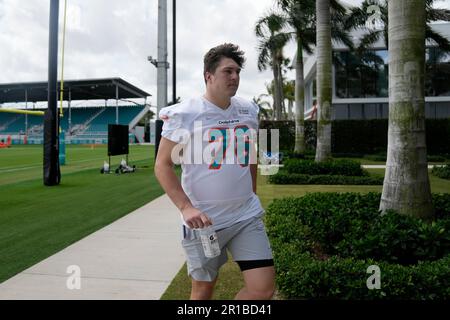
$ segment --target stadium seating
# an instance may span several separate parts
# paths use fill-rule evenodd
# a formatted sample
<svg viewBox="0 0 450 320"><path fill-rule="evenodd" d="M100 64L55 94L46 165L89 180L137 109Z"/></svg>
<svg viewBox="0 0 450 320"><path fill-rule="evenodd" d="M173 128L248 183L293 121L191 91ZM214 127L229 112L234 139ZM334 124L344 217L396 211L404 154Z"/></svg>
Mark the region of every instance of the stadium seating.
<svg viewBox="0 0 450 320"><path fill-rule="evenodd" d="M66 139L70 143L107 143L108 129L108 124L116 124L116 109L113 105L108 107L75 107L71 108L71 131L69 134L69 116L68 109L64 108L63 117L60 118L60 126L62 130L66 132ZM26 116L22 114L6 113L0 112L0 136L5 136L10 135L15 136L24 135L26 131ZM44 126L43 125L43 116L27 115L28 125L28 139L29 143L42 143ZM144 109L144 105L132 105L130 106L119 106L119 124L124 124L129 125Z"/></svg>

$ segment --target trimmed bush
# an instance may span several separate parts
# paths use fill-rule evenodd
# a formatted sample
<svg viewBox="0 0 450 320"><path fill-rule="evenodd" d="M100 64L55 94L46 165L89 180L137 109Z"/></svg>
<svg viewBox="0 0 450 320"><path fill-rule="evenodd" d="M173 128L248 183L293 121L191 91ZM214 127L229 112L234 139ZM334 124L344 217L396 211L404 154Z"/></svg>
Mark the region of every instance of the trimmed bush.
<svg viewBox="0 0 450 320"><path fill-rule="evenodd" d="M387 160L387 155L385 151L384 153L380 153L371 155L365 155L364 158L370 160L375 161L379 161L386 162Z"/></svg>
<svg viewBox="0 0 450 320"><path fill-rule="evenodd" d="M276 121L262 120L259 124L259 129L267 129L267 145L268 151L271 151L271 129L279 129L279 150L293 150L295 141L293 139L295 136L295 122L286 120L284 121Z"/></svg>
<svg viewBox="0 0 450 320"><path fill-rule="evenodd" d="M417 219L390 212L382 216L378 211L381 194L371 193L364 195L356 193L313 193L300 198L287 198L274 200L268 207L266 218L266 224L274 253L274 259L277 271L277 282L279 290L287 298L366 299L450 299L450 195L433 195L433 202L436 209L436 221L430 224ZM368 290L367 281L370 275L366 269L374 264L381 269L381 290Z"/></svg>
<svg viewBox="0 0 450 320"><path fill-rule="evenodd" d="M332 156L335 158L363 158L365 155L362 153L332 153Z"/></svg>
<svg viewBox="0 0 450 320"><path fill-rule="evenodd" d="M310 184L333 185L383 185L383 177L377 176L370 176L368 172L362 168L359 162L351 160L340 159L317 163L311 160L291 159L284 160L284 166L277 174L269 176L268 182L275 184Z"/></svg>
<svg viewBox="0 0 450 320"><path fill-rule="evenodd" d="M294 184L303 185L307 184L324 185L383 185L383 177L370 176L368 177L348 176L338 175L320 175L290 174L285 172L281 170L277 173L268 177L268 182L274 184Z"/></svg>
<svg viewBox="0 0 450 320"><path fill-rule="evenodd" d="M291 159L307 159L314 160L315 156L315 154L314 150L306 150L304 154L295 153L295 152L288 150L282 150L284 160Z"/></svg>
<svg viewBox="0 0 450 320"><path fill-rule="evenodd" d="M283 170L285 170L289 173L303 174L314 175L327 175L360 176L367 176L369 175L367 171L363 170L360 163L354 160L338 159L322 162L317 163L311 160L289 159L284 162L284 166Z"/></svg>
<svg viewBox="0 0 450 320"><path fill-rule="evenodd" d="M435 207L435 215L437 219L442 219L450 215L450 193L446 193L444 194L432 194L432 201Z"/></svg>
<svg viewBox="0 0 450 320"><path fill-rule="evenodd" d="M435 223L431 224L426 223L416 218L400 215L393 212L388 212L384 217L378 217L366 225L361 224L353 227L349 234L344 235L345 239L339 243L335 245L334 252L344 256L350 256L362 259L366 257L371 257L375 259L404 265L415 264L419 261L431 261L439 259L450 253L450 219L439 220Z"/></svg>
<svg viewBox="0 0 450 320"><path fill-rule="evenodd" d="M445 179L450 179L450 165L446 165L442 166L434 166L432 170L432 173L440 178Z"/></svg>

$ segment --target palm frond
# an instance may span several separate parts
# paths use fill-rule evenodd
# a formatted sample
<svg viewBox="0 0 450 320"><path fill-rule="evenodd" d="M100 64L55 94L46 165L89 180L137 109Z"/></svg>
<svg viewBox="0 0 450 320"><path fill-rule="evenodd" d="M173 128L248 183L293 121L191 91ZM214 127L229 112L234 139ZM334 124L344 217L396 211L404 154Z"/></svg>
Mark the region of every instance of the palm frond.
<svg viewBox="0 0 450 320"><path fill-rule="evenodd" d="M357 50L361 52L373 46L380 38L383 34L384 30L376 30L368 33L363 36L360 40Z"/></svg>
<svg viewBox="0 0 450 320"><path fill-rule="evenodd" d="M345 16L347 13L347 9L337 0L331 0L330 3L330 7L332 14L340 15Z"/></svg>
<svg viewBox="0 0 450 320"><path fill-rule="evenodd" d="M351 35L348 33L338 28L331 28L331 36L334 42L342 43L347 47L352 50L354 49L354 43L353 43Z"/></svg>
<svg viewBox="0 0 450 320"><path fill-rule="evenodd" d="M442 9L429 8L426 12L426 21L429 22L442 20L440 21L450 21L450 10L446 9Z"/></svg>
<svg viewBox="0 0 450 320"><path fill-rule="evenodd" d="M260 43L257 48L259 53L258 57L257 66L259 71L263 71L267 69L267 67L270 63L270 53L268 48L266 44L264 43Z"/></svg>
<svg viewBox="0 0 450 320"><path fill-rule="evenodd" d="M435 31L428 25L426 25L425 34L425 38L428 40L434 41L441 50L448 52L450 52L450 41L439 33Z"/></svg>

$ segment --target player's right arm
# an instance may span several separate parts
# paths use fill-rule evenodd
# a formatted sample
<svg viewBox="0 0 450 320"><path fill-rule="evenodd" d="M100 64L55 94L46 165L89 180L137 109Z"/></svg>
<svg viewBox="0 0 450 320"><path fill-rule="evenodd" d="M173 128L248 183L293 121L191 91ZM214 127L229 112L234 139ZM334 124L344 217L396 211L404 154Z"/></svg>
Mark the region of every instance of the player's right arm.
<svg viewBox="0 0 450 320"><path fill-rule="evenodd" d="M155 175L164 190L172 201L182 213L183 218L188 226L191 228L202 228L205 226L213 224L208 217L198 209L194 207L184 191L174 169L174 164L171 157L172 151L177 144L177 143L163 137L161 138L154 169Z"/></svg>

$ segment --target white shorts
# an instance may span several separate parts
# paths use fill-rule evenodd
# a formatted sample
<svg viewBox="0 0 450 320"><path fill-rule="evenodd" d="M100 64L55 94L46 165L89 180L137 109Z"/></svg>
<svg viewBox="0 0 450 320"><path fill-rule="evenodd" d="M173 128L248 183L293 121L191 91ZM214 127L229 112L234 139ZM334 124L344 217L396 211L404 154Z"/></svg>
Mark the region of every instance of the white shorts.
<svg viewBox="0 0 450 320"><path fill-rule="evenodd" d="M183 226L183 236L182 245L186 254L188 273L194 280L201 281L212 281L217 277L220 267L227 262L227 249L229 250L233 258L239 265L242 271L250 269L269 266L273 266L273 260L272 251L270 245L261 216L257 216L237 223L227 228L216 231L221 251L219 256L212 258L207 258L205 256L198 231Z"/></svg>

